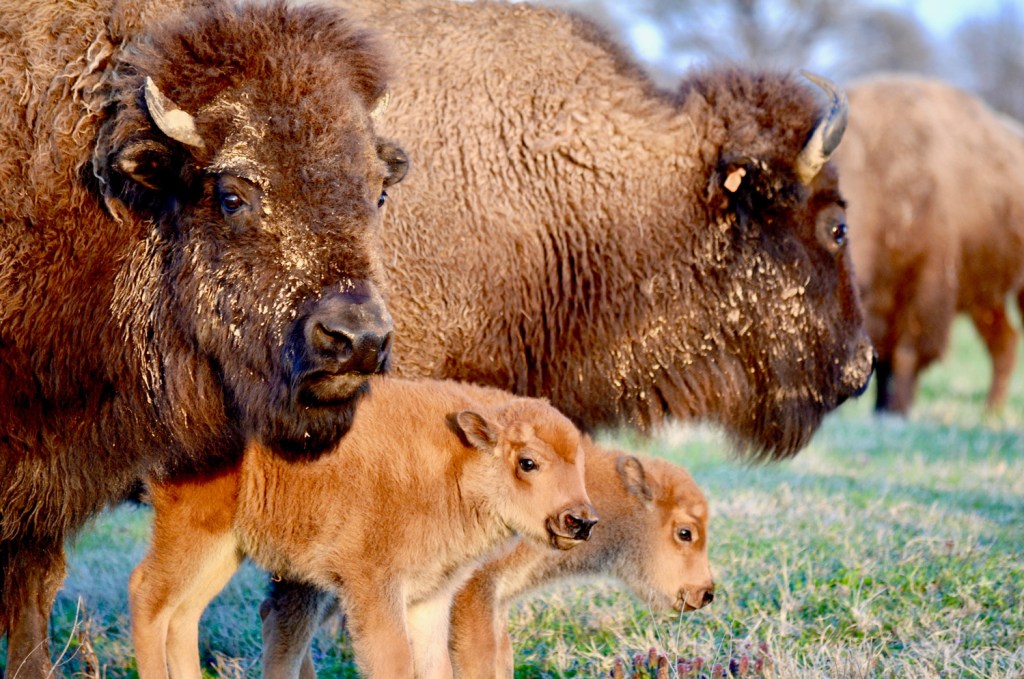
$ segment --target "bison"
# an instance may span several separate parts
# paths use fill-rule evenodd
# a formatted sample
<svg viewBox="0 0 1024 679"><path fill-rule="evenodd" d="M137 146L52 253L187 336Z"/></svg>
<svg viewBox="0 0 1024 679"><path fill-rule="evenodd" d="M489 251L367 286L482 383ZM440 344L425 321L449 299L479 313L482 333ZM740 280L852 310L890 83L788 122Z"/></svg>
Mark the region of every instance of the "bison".
<svg viewBox="0 0 1024 679"><path fill-rule="evenodd" d="M906 414L911 406L919 374L944 353L955 314L964 313L973 321L991 356L993 377L986 404L995 409L1006 401L1019 338L1007 314L1007 297L1016 296L1018 306L1024 311L1024 130L992 111L977 98L940 81L916 76L884 75L857 82L850 86L851 118L846 140L835 158L841 169L844 194L850 198L849 220L857 234L851 246L869 331L878 353L876 409Z"/></svg>
<svg viewBox="0 0 1024 679"><path fill-rule="evenodd" d="M667 418L715 421L755 457L770 459L792 455L806 444L827 412L864 389L873 369L873 350L862 320L847 244L845 205L830 155L839 143L847 120L846 96L831 84L816 77L817 88L794 75L722 66L694 71L671 91L659 89L601 30L579 16L523 4L437 0L344 0L343 4L384 35L395 50L399 73L383 131L404 140L418 168L393 196L382 230L390 303L396 319L395 368L402 375L452 378L487 384L528 395L543 395L584 429L625 425L649 431ZM296 601L318 601L308 589ZM294 582L273 592L303 588Z"/></svg>
<svg viewBox="0 0 1024 679"><path fill-rule="evenodd" d="M75 3L23 0L0 7L0 497L0 634L8 635L8 670L20 677L42 677L48 674L47 619L65 570L63 543L92 515L122 495L147 472L172 476L236 459L251 437L289 457L308 457L332 446L346 430L367 379L387 364L393 324L380 292L379 214L385 187L401 177L407 162L398 147L377 137L371 115L387 89L388 63L374 36L332 8L290 8L277 1L238 5L212 0L170 8L143 0L92 0Z"/></svg>
<svg viewBox="0 0 1024 679"><path fill-rule="evenodd" d="M708 506L703 494L686 471L661 459L643 459L605 448L584 439L587 491L601 519L590 540L567 552L555 552L526 541L512 542L486 560L455 596L451 618L450 658L457 676L463 679L513 676L513 648L507 629L508 609L515 598L562 578L598 574L616 576L655 609L695 610L713 601L714 587L708 560ZM316 678L310 647L318 618L290 615L290 609L323 610L325 615L334 609L324 593L317 602L312 591L281 582L277 596L261 605L265 651L263 662L264 676Z"/></svg>
<svg viewBox="0 0 1024 679"><path fill-rule="evenodd" d="M448 382L375 379L370 395L363 399L349 432L332 452L307 463L282 460L257 443L248 450L239 466L212 476L151 485L155 518L153 539L148 555L130 576L132 627L141 678L166 677L168 660L174 677L201 676L195 632L203 609L235 571L244 553L266 568L343 592L357 664L363 676L390 679L436 676L450 666L447 653L449 609L455 593L481 559L516 532L545 549L569 549L588 537L596 520L584 484L585 455L580 432L544 400L519 398L485 387Z"/></svg>

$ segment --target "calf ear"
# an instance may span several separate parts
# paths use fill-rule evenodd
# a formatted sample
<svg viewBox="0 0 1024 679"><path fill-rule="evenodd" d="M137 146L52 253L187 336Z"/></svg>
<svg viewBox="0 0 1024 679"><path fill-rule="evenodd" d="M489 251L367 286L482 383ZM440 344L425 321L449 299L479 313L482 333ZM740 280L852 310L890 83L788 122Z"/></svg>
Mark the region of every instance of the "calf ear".
<svg viewBox="0 0 1024 679"><path fill-rule="evenodd" d="M409 160L407 154L399 147L395 144L391 142L383 140L379 140L377 146L377 152L379 157L384 161L388 168L388 172L384 180L384 186L387 187L395 184L401 181L406 175L409 169Z"/></svg>
<svg viewBox="0 0 1024 679"><path fill-rule="evenodd" d="M452 414L448 418L449 424L465 445L475 448L484 452L492 452L497 444L497 435L493 426L483 416L471 411L465 410Z"/></svg>
<svg viewBox="0 0 1024 679"><path fill-rule="evenodd" d="M623 455L616 460L616 468L620 479L628 493L636 497L646 508L650 508L653 501L653 492L646 478L645 471L640 461L635 456Z"/></svg>

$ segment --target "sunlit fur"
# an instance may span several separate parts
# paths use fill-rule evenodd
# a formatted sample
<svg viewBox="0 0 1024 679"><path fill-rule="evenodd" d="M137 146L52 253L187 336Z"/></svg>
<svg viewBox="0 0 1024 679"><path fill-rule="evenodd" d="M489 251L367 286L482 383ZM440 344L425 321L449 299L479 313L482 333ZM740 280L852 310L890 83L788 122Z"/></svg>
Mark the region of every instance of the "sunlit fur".
<svg viewBox="0 0 1024 679"><path fill-rule="evenodd" d="M148 469L171 473L236 458L247 435L275 444L330 446L345 430L363 377L351 382L351 403L337 398L330 408L301 407L294 399L289 344L292 327L319 297L363 285L375 289L380 275L377 202L388 173L369 114L389 79L383 54L368 33L349 24L335 9L288 9L274 1L239 8L218 0L170 3L143 0L21 1L0 4L0 83L0 323L0 634L9 633L8 661L12 675L44 676L50 666L45 623L64 570L63 543L89 516L120 496ZM177 143L154 125L142 95L146 76L175 104L194 118L202 146ZM239 176L260 200L247 220L230 219L220 206L215 184L221 175Z"/></svg>
<svg viewBox="0 0 1024 679"><path fill-rule="evenodd" d="M888 74L853 83L850 88L851 118L847 136L835 158L842 171L842 187L850 199L851 247L869 331L879 355L876 408L905 414L912 404L919 374L944 354L955 314L964 312L971 318L992 357L992 380L986 405L997 408L1006 400L1020 338L1009 317L1006 298L1015 296L1018 307L1024 312L1024 126L992 111L977 97L939 81L922 77Z"/></svg>
<svg viewBox="0 0 1024 679"><path fill-rule="evenodd" d="M151 485L155 519L151 550L130 577L132 628L141 679L167 677L167 662L175 679L200 676L196 629L202 610L248 554L263 568L340 593L345 599L356 662L363 677L386 679L431 677L450 666L447 651L447 626L452 596L484 557L516 533L546 553L552 537L568 535L561 517L594 518L584 484L585 454L577 428L543 400L518 398L496 390L450 382L374 379L350 430L333 451L309 462L287 462L257 443L248 448L241 465L219 474ZM529 472L521 467L525 457L537 466ZM572 548L579 540L557 545Z"/></svg>

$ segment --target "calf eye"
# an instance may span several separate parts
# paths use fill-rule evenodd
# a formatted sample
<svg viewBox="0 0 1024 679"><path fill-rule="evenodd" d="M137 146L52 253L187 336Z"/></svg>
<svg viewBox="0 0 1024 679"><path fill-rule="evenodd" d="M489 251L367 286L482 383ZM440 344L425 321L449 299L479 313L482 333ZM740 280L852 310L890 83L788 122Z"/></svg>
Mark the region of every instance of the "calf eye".
<svg viewBox="0 0 1024 679"><path fill-rule="evenodd" d="M692 533L689 529L683 528L678 530L676 536L679 541L684 542L692 542Z"/></svg>
<svg viewBox="0 0 1024 679"><path fill-rule="evenodd" d="M379 198L377 202L377 206L378 208L382 207L385 203L388 196L386 191L382 191Z"/></svg>
<svg viewBox="0 0 1024 679"><path fill-rule="evenodd" d="M530 472L535 470L537 466L536 462L532 459L527 457L523 457L518 460L518 465L520 469L524 472Z"/></svg>
<svg viewBox="0 0 1024 679"><path fill-rule="evenodd" d="M243 207L245 204L244 200L236 193L226 193L221 196L221 206L224 211L229 214L233 214Z"/></svg>

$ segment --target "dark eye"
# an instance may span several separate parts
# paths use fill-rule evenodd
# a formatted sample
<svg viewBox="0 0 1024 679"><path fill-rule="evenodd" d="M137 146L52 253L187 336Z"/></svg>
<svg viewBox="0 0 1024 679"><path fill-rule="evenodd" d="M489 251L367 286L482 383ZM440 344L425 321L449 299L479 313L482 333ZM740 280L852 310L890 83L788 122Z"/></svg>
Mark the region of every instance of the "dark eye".
<svg viewBox="0 0 1024 679"><path fill-rule="evenodd" d="M235 213L245 205L245 201L236 193L230 193L230 192L222 195L220 200L222 208L226 213L231 214Z"/></svg>
<svg viewBox="0 0 1024 679"><path fill-rule="evenodd" d="M839 222L834 224L831 231L832 238L836 245L840 247L846 244L847 236L847 224L844 222Z"/></svg>
<svg viewBox="0 0 1024 679"><path fill-rule="evenodd" d="M520 469L524 472L530 472L535 470L537 466L536 462L532 459L527 457L523 457L518 460L518 465Z"/></svg>
<svg viewBox="0 0 1024 679"><path fill-rule="evenodd" d="M377 205L378 208L382 207L386 201L388 195L386 191L382 191L378 200Z"/></svg>
<svg viewBox="0 0 1024 679"><path fill-rule="evenodd" d="M682 528L677 530L676 536L679 541L684 542L692 542L692 532L686 528Z"/></svg>

